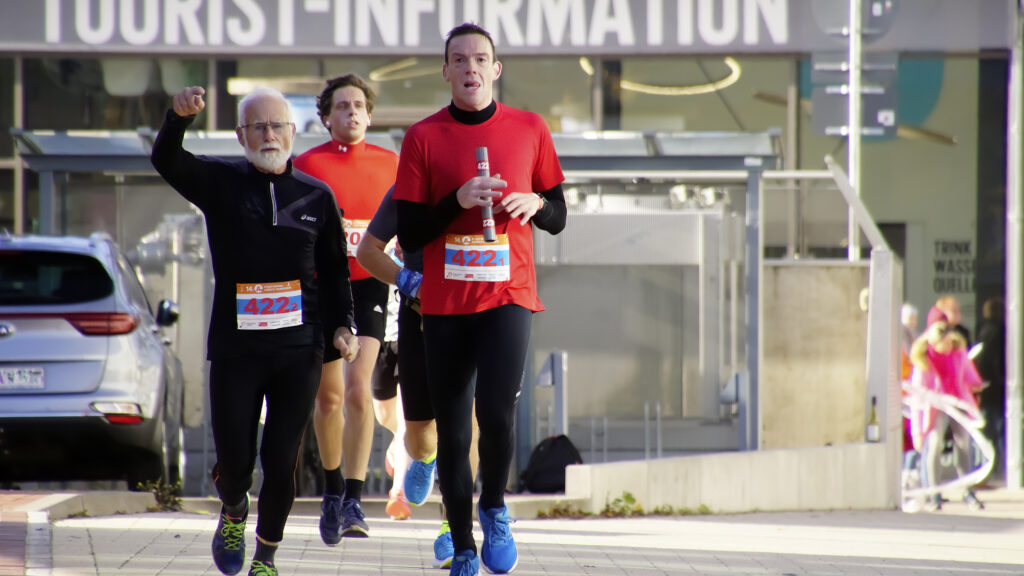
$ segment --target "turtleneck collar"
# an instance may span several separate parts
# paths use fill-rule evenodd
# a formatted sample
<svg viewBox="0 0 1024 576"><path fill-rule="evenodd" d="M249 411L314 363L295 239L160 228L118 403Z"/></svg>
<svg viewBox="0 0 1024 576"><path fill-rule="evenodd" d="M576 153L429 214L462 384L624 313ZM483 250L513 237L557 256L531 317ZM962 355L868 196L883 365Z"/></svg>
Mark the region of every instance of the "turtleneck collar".
<svg viewBox="0 0 1024 576"><path fill-rule="evenodd" d="M497 107L496 101L492 100L490 104L482 110L476 111L468 111L458 108L453 102L449 105L448 109L453 118L457 121L464 124L473 125L481 124L487 121L495 114Z"/></svg>
<svg viewBox="0 0 1024 576"><path fill-rule="evenodd" d="M358 152L364 150L366 145L366 141L365 138L356 144L345 144L332 139L331 143L334 151L341 153L349 153Z"/></svg>

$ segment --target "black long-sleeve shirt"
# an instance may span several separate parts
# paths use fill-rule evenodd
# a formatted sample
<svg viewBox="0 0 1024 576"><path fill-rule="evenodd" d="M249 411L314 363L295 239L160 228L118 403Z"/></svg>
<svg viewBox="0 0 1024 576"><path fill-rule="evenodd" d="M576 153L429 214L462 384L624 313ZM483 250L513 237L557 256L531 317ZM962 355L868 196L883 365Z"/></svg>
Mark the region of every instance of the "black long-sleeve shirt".
<svg viewBox="0 0 1024 576"><path fill-rule="evenodd" d="M269 354L282 347L330 345L337 327L353 327L353 303L341 216L331 190L322 182L292 169L290 160L284 174L263 174L247 161L230 162L217 158L193 155L181 148L185 131L195 117L181 117L170 110L155 141L151 159L155 168L173 188L202 211L205 217L215 281L214 298L208 337L208 359ZM239 329L239 318L259 319L243 312L246 296L239 296L240 285L297 282L301 290L301 324L273 329ZM274 312L277 298L259 302L257 310Z"/></svg>

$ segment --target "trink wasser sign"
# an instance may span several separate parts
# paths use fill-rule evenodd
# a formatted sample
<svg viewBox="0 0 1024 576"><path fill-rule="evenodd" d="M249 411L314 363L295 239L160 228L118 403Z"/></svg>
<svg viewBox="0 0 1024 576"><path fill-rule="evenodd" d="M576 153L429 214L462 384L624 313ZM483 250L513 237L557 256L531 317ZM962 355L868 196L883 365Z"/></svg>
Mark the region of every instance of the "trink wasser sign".
<svg viewBox="0 0 1024 576"><path fill-rule="evenodd" d="M0 52L233 54L439 54L444 32L461 22L474 21L491 31L502 54L662 54L695 52L748 53L842 50L846 40L834 32L844 24L846 0L0 0ZM1010 44L1013 2L1002 0L887 0L883 2L866 2L865 18L882 17L887 21L879 37L866 39L870 49L956 51L1006 47Z"/></svg>

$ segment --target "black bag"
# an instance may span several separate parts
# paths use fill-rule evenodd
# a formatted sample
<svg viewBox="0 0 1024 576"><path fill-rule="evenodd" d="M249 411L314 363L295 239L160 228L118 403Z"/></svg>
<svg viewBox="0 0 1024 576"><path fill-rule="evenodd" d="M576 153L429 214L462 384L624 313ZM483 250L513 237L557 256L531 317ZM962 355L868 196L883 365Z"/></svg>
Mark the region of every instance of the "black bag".
<svg viewBox="0 0 1024 576"><path fill-rule="evenodd" d="M568 436L563 434L546 438L535 447L531 453L527 467L520 475L520 489L525 489L534 493L548 493L565 492L565 467L571 464L579 464L583 462L580 454Z"/></svg>

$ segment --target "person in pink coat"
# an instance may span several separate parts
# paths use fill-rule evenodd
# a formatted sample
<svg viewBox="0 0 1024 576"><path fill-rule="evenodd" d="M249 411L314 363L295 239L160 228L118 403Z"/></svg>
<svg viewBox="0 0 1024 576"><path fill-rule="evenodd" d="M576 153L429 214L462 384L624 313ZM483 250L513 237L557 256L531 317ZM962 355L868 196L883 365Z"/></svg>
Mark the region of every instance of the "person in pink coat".
<svg viewBox="0 0 1024 576"><path fill-rule="evenodd" d="M944 312L934 306L929 312L926 331L914 341L910 354L913 365L912 387L920 391L930 392L923 395L930 400L923 409L914 411L911 419L912 431L916 439L922 439L925 467L924 484L933 487L939 485L939 463L947 430L951 428L955 446L955 467L959 478L966 480L971 471L970 461L971 435L966 426L980 428L984 422L974 396L984 385L968 353L966 342L960 334L951 328ZM976 481L965 486L964 500L972 509L981 510L983 506L970 487ZM929 502L929 509L941 509L941 494L935 491Z"/></svg>

